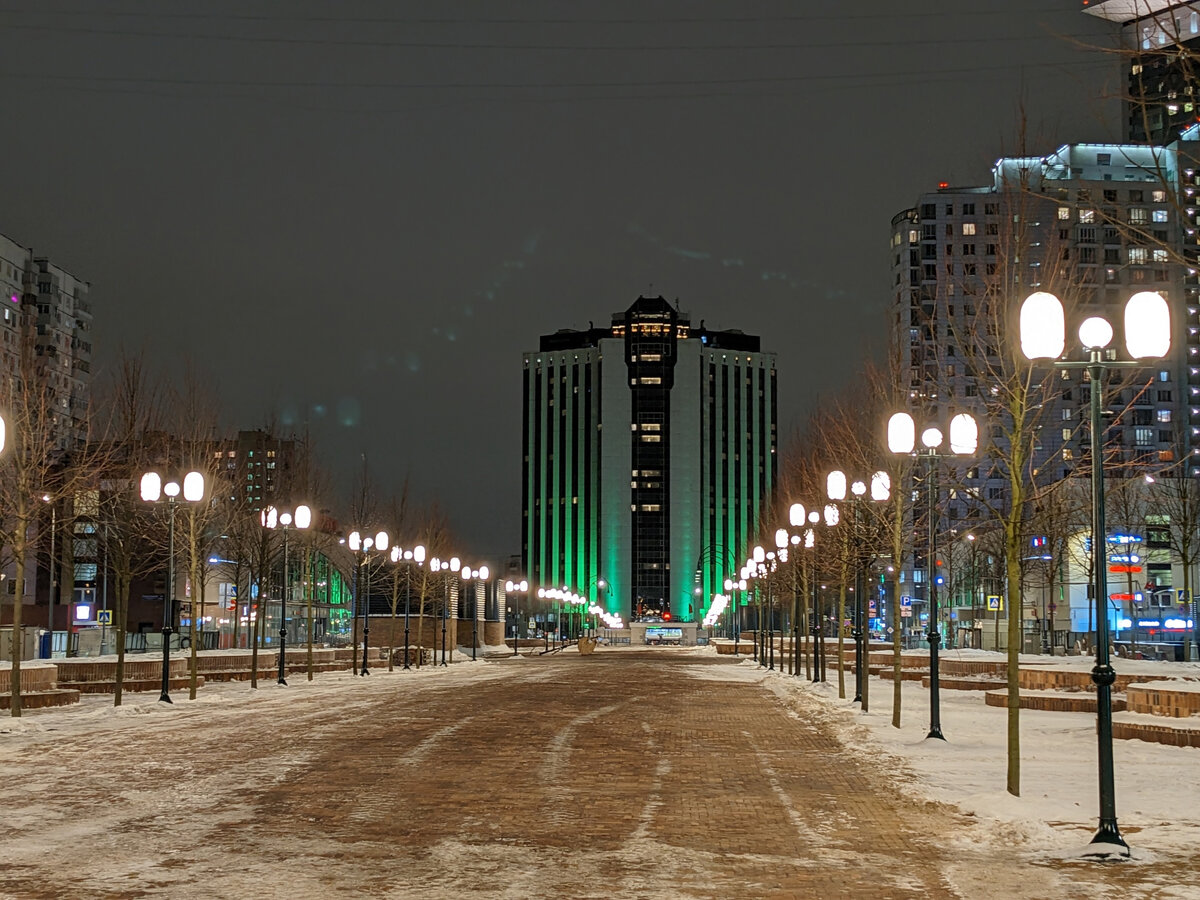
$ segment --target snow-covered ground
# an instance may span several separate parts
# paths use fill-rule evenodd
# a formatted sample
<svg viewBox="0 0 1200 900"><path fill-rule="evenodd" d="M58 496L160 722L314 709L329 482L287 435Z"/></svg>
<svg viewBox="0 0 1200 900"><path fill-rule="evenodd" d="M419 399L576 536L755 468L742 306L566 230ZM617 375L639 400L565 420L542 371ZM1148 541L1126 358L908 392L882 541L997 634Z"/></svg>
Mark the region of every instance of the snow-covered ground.
<svg viewBox="0 0 1200 900"><path fill-rule="evenodd" d="M940 846L977 860L981 846L1008 855L1015 867L1022 860L1067 866L1094 874L1098 863L1077 861L1095 831L1098 815L1095 714L1021 711L1021 797L1006 792L1006 710L985 705L982 691L942 690L941 722L947 741L927 740L930 694L916 682L902 682L902 728L892 728L892 682L872 678L869 713L837 695L837 671L831 667L826 684L813 685L804 678L760 670L751 659L724 666L696 666L696 674L771 691L793 715L826 722L849 752L882 774L896 790L918 802L929 801L957 806L976 824L938 838ZM537 671L535 655L503 663L472 662L460 647L450 668L428 666L389 676L382 665L366 680L345 672L320 674L310 683L301 668L289 673L288 688L263 678L257 691L244 682L206 684L192 703L184 690L175 693L175 705L159 704L156 691L126 695L123 707L113 708L111 695L85 695L78 706L29 711L19 720L0 714L0 749L10 755L38 746L43 752L72 737L108 736L116 740L132 722L241 719L240 713L287 708L299 716L336 702L348 716L394 689L400 678L419 680L413 687L466 686ZM1141 890L1125 895L1200 899L1200 890L1189 864L1200 837L1200 750L1135 741L1115 740L1117 819L1134 855L1120 865L1126 889L1131 875ZM1200 678L1200 665L1117 660L1117 671L1144 674L1148 681L1177 677ZM1026 662L1090 670L1091 659L1032 657ZM987 883L987 873L952 873L955 884ZM692 658L715 653L714 648L682 648L673 652ZM975 651L948 651L945 658L996 657ZM598 652L621 653L647 649L632 647ZM847 671L847 694L853 696L853 676ZM1166 722L1199 724L1200 717ZM994 896L967 890L962 896Z"/></svg>
<svg viewBox="0 0 1200 900"><path fill-rule="evenodd" d="M869 711L864 714L851 699L838 699L837 668L829 668L826 682L818 685L777 672L765 682L792 707L810 709L809 697L819 700L822 713L837 731L847 750L895 772L902 790L916 797L952 804L978 820L985 840L1018 845L1021 851L1057 858L1076 857L1096 832L1099 810L1096 714L1022 710L1020 716L1021 796L1007 793L1007 709L985 705L983 691L941 690L942 741L926 739L929 723L929 691L913 680L902 682L901 728L892 727L893 682L872 678L868 693ZM1200 839L1200 749L1129 740L1114 740L1116 807L1119 826L1132 851L1132 862L1152 865L1158 857L1192 854ZM1114 660L1118 672L1146 674L1149 678L1175 676L1200 679L1200 665L1147 661ZM1090 671L1093 661L1086 657L1033 657L1022 657L1022 664L1044 664ZM1003 658L998 654L976 651L948 651L942 658ZM1200 886L1177 885L1168 896L1200 896ZM1141 716L1164 723L1200 725L1200 719L1183 720ZM960 836L965 846L982 840L977 830ZM846 671L847 698L854 694L853 674ZM1186 688L1200 688L1197 683L1185 682ZM740 666L756 666L747 659Z"/></svg>

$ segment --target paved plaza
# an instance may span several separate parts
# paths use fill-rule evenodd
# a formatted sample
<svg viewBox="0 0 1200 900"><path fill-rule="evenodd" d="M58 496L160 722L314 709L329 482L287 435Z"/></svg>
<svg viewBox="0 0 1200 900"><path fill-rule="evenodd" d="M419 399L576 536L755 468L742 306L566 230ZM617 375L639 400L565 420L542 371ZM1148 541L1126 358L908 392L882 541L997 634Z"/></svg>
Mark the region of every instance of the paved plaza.
<svg viewBox="0 0 1200 900"><path fill-rule="evenodd" d="M556 654L358 678L342 673L253 692L243 684L168 708L142 697L118 712L98 707L25 716L25 730L1 735L0 894L7 897L645 897L850 897L879 898L1136 896L1137 865L1040 862L1020 848L969 843L973 820L947 807L905 798L902 775L845 753L809 698L790 699L754 664L701 652L664 649Z"/></svg>

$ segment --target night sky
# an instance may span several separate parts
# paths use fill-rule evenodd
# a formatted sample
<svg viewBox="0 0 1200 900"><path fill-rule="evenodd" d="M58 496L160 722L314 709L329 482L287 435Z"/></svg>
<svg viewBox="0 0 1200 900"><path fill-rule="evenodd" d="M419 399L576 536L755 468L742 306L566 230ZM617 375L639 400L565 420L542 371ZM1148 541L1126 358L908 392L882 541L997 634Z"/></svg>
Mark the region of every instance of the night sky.
<svg viewBox="0 0 1200 900"><path fill-rule="evenodd" d="M1119 139L1118 59L1085 45L1113 45L1109 26L1081 13L1077 0L792 2L408 3L385 0L163 3L158 0L13 0L0 14L3 129L1 231L92 283L99 379L123 344L177 373L190 358L218 384L229 428L255 427L275 418L286 428L309 429L344 484L364 453L385 493L411 477L418 500L440 500L468 551L497 558L519 551L521 351L536 349L539 333L604 323L643 293L662 294L708 326L757 332L779 357L781 434L785 440L818 395L843 386L863 357L883 350L890 287L890 218L939 182L983 184L996 156L1020 152L1018 121L1024 103L1031 153L1042 154L1065 142Z"/></svg>

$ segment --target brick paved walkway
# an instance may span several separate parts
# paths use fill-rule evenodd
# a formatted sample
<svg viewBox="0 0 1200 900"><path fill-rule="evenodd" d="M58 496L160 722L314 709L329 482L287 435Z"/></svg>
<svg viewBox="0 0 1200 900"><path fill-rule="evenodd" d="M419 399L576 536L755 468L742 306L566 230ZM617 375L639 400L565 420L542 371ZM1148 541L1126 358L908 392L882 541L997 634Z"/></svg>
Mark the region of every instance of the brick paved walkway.
<svg viewBox="0 0 1200 900"><path fill-rule="evenodd" d="M367 681L349 679L329 703L289 701L288 689L260 691L250 703L191 705L162 716L114 717L90 732L36 741L7 766L0 792L0 890L17 897L602 897L782 897L929 898L971 896L1096 896L1097 885L1079 885L1047 866L1032 866L1007 852L980 848L976 858L946 859L943 836L970 823L947 809L901 800L884 772L865 771L815 720L787 710L751 665L667 650L501 661L410 677L380 673Z"/></svg>

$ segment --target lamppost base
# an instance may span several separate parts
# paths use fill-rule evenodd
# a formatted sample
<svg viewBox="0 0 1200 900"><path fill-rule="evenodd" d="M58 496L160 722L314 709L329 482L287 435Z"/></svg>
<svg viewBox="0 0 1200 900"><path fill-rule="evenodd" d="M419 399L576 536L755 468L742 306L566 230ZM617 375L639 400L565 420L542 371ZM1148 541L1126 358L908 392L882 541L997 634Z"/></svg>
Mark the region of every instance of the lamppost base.
<svg viewBox="0 0 1200 900"><path fill-rule="evenodd" d="M159 702L164 702L170 704L174 704L170 697L166 693L162 693L159 698Z"/></svg>
<svg viewBox="0 0 1200 900"><path fill-rule="evenodd" d="M287 686L287 682L285 678L278 678L277 680L277 684L283 686Z"/></svg>
<svg viewBox="0 0 1200 900"><path fill-rule="evenodd" d="M945 741L946 740L939 726L931 727L925 739L935 739Z"/></svg>
<svg viewBox="0 0 1200 900"><path fill-rule="evenodd" d="M1129 858L1131 854L1130 848L1121 835L1115 821L1110 822L1102 821L1096 834L1082 855L1086 857L1101 859L1124 858Z"/></svg>

